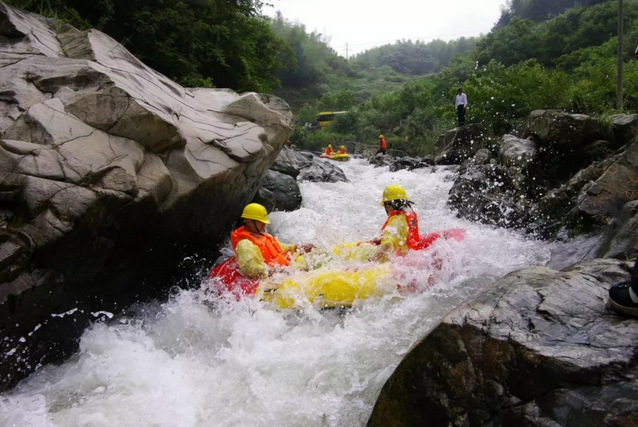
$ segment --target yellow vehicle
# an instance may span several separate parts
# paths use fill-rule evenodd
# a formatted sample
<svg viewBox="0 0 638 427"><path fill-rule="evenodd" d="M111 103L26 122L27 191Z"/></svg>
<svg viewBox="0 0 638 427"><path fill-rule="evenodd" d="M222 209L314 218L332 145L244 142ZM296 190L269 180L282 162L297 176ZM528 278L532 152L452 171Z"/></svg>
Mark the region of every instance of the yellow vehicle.
<svg viewBox="0 0 638 427"><path fill-rule="evenodd" d="M321 128L328 126L335 118L338 115L347 113L347 111L337 111L333 112L327 111L325 112L320 112L316 118L316 122L318 127Z"/></svg>

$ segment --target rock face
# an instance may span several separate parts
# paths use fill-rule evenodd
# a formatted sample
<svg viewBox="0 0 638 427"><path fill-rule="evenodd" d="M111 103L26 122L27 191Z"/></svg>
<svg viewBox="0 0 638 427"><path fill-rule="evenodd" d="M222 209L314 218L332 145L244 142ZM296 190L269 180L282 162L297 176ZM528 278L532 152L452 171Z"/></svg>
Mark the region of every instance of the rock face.
<svg viewBox="0 0 638 427"><path fill-rule="evenodd" d="M448 315L439 326L407 355L383 388L369 421L369 426L574 426L587 427L633 425L638 417L638 370L636 344L638 333L635 320L620 317L605 305L608 288L613 284L629 279L628 264L613 260L594 259L560 271L539 267L514 272L502 278L490 291Z"/></svg>
<svg viewBox="0 0 638 427"><path fill-rule="evenodd" d="M319 158L310 152L296 150L291 148L285 147L280 153L272 167L273 170L295 177L300 181L323 182L346 182L347 178L341 169L335 165L335 162Z"/></svg>
<svg viewBox="0 0 638 427"><path fill-rule="evenodd" d="M409 157L409 156L396 157L380 155L376 155L368 159L371 164L377 167L381 167L388 166L391 172L395 172L401 170L413 170L433 166L434 162L431 156L420 158Z"/></svg>
<svg viewBox="0 0 638 427"><path fill-rule="evenodd" d="M638 258L638 199L626 204L623 209L621 214L604 236L603 243L599 249L597 256L607 258L613 258L630 260Z"/></svg>
<svg viewBox="0 0 638 427"><path fill-rule="evenodd" d="M520 132L525 138L506 134L500 142L480 150L471 158L462 162L459 177L451 191L449 203L462 216L493 225L522 228L550 237L566 225L577 232L599 231L619 219L626 204L638 199L638 115L618 115L613 118L613 132L607 131L601 123L588 116L551 110L539 110L531 113ZM460 159L467 156L449 153L450 148L469 150L466 144L446 144L447 158Z"/></svg>
<svg viewBox="0 0 638 427"><path fill-rule="evenodd" d="M13 10L0 2L0 225L0 336L30 338L22 343L9 338L0 342L0 390L40 364L54 360L68 349L70 340L93 318L90 313L124 304L138 293L148 295L167 274L167 269L185 256L183 249L213 251L247 202L257 193L263 172L271 166L291 130L292 115L287 104L276 97L251 93L239 95L229 90L184 88L144 65L110 37L96 30L81 32L64 24ZM130 272L142 264L152 286Z"/></svg>
<svg viewBox="0 0 638 427"><path fill-rule="evenodd" d="M459 215L474 221L509 228L524 228L533 225L537 211L532 198L527 197L527 178L519 169L506 167L494 164L485 164L463 168L459 171L459 175L449 194L448 203L455 208Z"/></svg>
<svg viewBox="0 0 638 427"><path fill-rule="evenodd" d="M455 128L440 136L434 147L435 154L434 159L435 163L447 165L454 164L461 164L466 160L474 156L478 150L485 148L485 142L484 131L480 125L474 124L470 124L465 126Z"/></svg>
<svg viewBox="0 0 638 427"><path fill-rule="evenodd" d="M271 170L269 170L264 176L262 180L262 186L272 193L276 202L272 210L289 211L297 210L301 205L302 198L298 184L294 178L285 174Z"/></svg>

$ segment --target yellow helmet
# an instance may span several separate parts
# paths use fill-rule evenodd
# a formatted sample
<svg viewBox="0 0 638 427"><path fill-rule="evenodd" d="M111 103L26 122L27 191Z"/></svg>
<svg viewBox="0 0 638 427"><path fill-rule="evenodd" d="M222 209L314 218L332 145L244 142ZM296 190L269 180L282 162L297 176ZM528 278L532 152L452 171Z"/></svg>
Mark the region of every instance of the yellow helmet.
<svg viewBox="0 0 638 427"><path fill-rule="evenodd" d="M332 148L332 145L330 144L327 145L329 146L327 147Z"/></svg>
<svg viewBox="0 0 638 427"><path fill-rule="evenodd" d="M270 221L268 220L266 208L260 204L256 203L251 203L246 205L242 213L241 218L255 220L261 222L265 224L270 224Z"/></svg>
<svg viewBox="0 0 638 427"><path fill-rule="evenodd" d="M384 137L381 133L378 137L379 139L384 138Z"/></svg>
<svg viewBox="0 0 638 427"><path fill-rule="evenodd" d="M383 192L383 196L382 200L380 204L383 206L385 202L397 200L407 200L407 195L405 190L401 185L394 184L385 188Z"/></svg>
<svg viewBox="0 0 638 427"><path fill-rule="evenodd" d="M340 149L345 149L345 147L346 146L342 145L341 144Z"/></svg>

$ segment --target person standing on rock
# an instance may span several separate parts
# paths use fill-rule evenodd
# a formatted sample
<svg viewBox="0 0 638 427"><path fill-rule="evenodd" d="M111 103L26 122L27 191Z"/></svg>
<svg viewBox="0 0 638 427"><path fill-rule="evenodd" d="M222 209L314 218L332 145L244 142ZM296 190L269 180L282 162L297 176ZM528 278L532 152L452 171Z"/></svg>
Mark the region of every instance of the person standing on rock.
<svg viewBox="0 0 638 427"><path fill-rule="evenodd" d="M623 314L635 317L638 317L638 258L637 258L631 273L631 280L614 285L609 291L609 301L612 307Z"/></svg>
<svg viewBox="0 0 638 427"><path fill-rule="evenodd" d="M281 243L274 237L266 232L266 227L270 222L267 216L267 211L265 207L256 203L250 203L244 209L241 216L244 220L244 225L235 230L231 234L231 244L236 256L237 264L243 274L253 279L261 279L267 277L272 270L294 264L297 268L305 269L305 261L299 252L309 252L315 247L311 244L299 245Z"/></svg>
<svg viewBox="0 0 638 427"><path fill-rule="evenodd" d="M379 143L379 147L376 153L376 154L381 153L384 155L386 154L387 146L387 141L383 135L381 133L378 138Z"/></svg>
<svg viewBox="0 0 638 427"><path fill-rule="evenodd" d="M467 97L462 88L459 88L456 96L455 103L455 107L457 111L458 126L463 126L465 122L465 110L467 106Z"/></svg>

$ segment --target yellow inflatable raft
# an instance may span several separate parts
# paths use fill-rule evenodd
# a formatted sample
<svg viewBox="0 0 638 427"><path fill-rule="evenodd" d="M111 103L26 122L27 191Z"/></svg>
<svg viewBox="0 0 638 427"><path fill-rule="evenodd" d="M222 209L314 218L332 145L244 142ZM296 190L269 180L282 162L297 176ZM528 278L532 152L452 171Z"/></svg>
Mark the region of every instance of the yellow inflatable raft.
<svg viewBox="0 0 638 427"><path fill-rule="evenodd" d="M256 297L278 309L294 309L301 308L309 303L319 308L351 307L358 300L381 296L397 290L397 283L393 276L392 266L388 263L376 265L370 265L358 268L354 267L340 271L325 271L297 272L289 278L282 280L272 279L262 280L257 289Z"/></svg>
<svg viewBox="0 0 638 427"><path fill-rule="evenodd" d="M350 160L350 156L347 154L333 154L328 157L330 160L341 161L348 161Z"/></svg>

